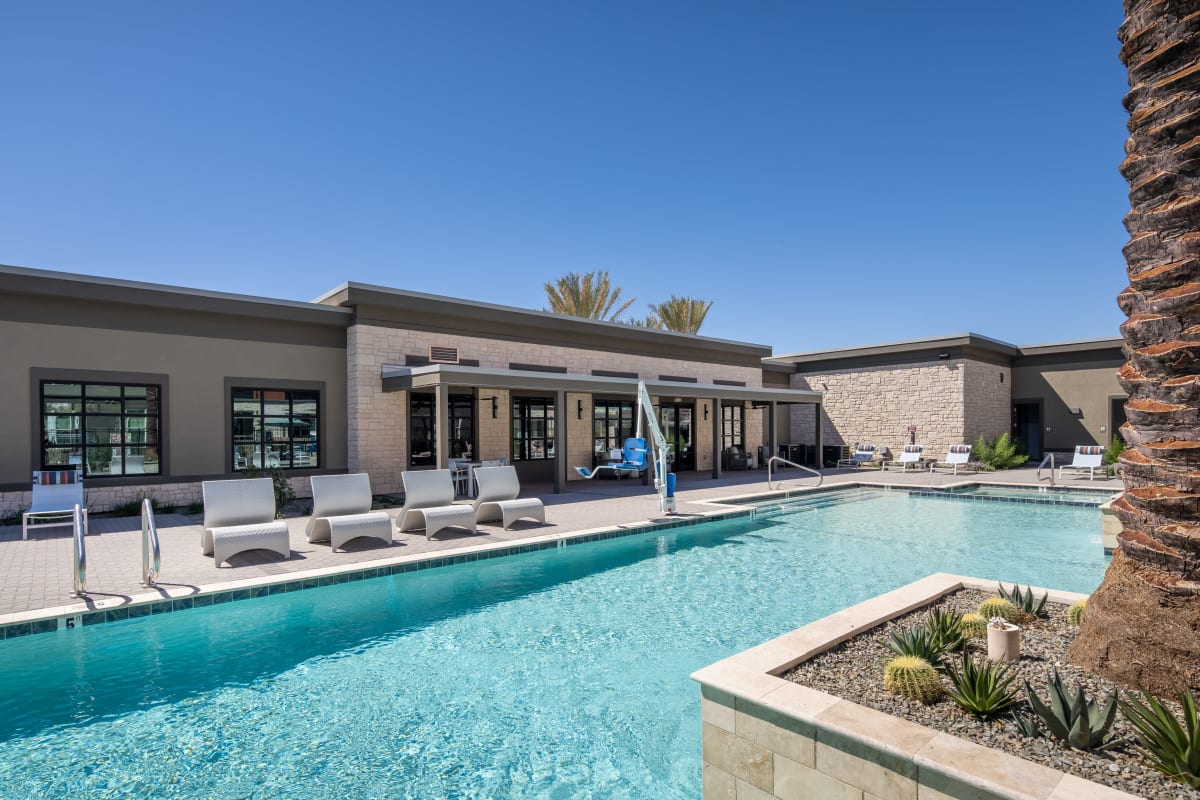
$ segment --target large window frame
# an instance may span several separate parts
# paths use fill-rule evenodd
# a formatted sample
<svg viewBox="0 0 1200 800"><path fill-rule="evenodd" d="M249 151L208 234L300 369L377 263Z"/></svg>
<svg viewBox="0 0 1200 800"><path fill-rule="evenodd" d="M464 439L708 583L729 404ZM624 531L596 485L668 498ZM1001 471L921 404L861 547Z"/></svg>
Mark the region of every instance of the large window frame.
<svg viewBox="0 0 1200 800"><path fill-rule="evenodd" d="M745 411L744 404L722 405L722 449L727 451L732 447L737 447L745 452L744 432L745 428Z"/></svg>
<svg viewBox="0 0 1200 800"><path fill-rule="evenodd" d="M409 465L414 466L430 466L436 464L436 444L437 438L436 399L435 394L412 392L409 399ZM460 458L471 459L477 450L475 446L475 416L476 400L472 394L449 394L448 399L449 433L449 458Z"/></svg>
<svg viewBox="0 0 1200 800"><path fill-rule="evenodd" d="M625 440L634 436L636 429L636 403L632 400L616 400L598 399L593 401L593 460L598 463L608 460L610 451L621 449Z"/></svg>
<svg viewBox="0 0 1200 800"><path fill-rule="evenodd" d="M319 389L284 387L265 382L260 384L232 384L229 392L231 429L232 473L266 469L307 470L321 469L323 440L321 435L322 393Z"/></svg>
<svg viewBox="0 0 1200 800"><path fill-rule="evenodd" d="M512 402L512 452L514 461L541 461L554 460L556 456L555 443L556 425L555 402L553 398L537 397L515 397Z"/></svg>
<svg viewBox="0 0 1200 800"><path fill-rule="evenodd" d="M38 434L40 438L39 459L42 469L79 467L89 478L119 478L162 475L163 389L162 384L133 380L79 380L55 377L40 379L38 383Z"/></svg>

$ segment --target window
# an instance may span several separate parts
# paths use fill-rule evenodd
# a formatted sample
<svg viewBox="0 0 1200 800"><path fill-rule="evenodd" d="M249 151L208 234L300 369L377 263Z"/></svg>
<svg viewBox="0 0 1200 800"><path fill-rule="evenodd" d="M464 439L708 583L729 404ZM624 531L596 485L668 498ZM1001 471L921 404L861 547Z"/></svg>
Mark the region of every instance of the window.
<svg viewBox="0 0 1200 800"><path fill-rule="evenodd" d="M409 463L414 466L428 466L436 463L436 428L435 397L430 394L412 393L410 397L409 439L410 443ZM473 395L449 395L450 458L472 458L475 451L474 442L474 423L475 403Z"/></svg>
<svg viewBox="0 0 1200 800"><path fill-rule="evenodd" d="M634 403L630 401L616 401L596 400L593 406L594 430L594 454L596 458L607 457L610 450L622 448L625 439L635 436L635 426Z"/></svg>
<svg viewBox="0 0 1200 800"><path fill-rule="evenodd" d="M744 405L722 405L722 448L726 449L735 446L744 451L743 422L744 418Z"/></svg>
<svg viewBox="0 0 1200 800"><path fill-rule="evenodd" d="M319 431L319 392L314 390L288 390L233 387L232 392L233 470L237 471L269 468L292 469L316 468L320 466Z"/></svg>
<svg viewBox="0 0 1200 800"><path fill-rule="evenodd" d="M553 400L545 398L514 398L512 412L513 458L518 461L547 460L555 458L554 440L555 436L555 409Z"/></svg>
<svg viewBox="0 0 1200 800"><path fill-rule="evenodd" d="M161 474L160 452L161 386L153 385L41 381L40 385L42 446L41 463L44 468L80 466L88 476Z"/></svg>

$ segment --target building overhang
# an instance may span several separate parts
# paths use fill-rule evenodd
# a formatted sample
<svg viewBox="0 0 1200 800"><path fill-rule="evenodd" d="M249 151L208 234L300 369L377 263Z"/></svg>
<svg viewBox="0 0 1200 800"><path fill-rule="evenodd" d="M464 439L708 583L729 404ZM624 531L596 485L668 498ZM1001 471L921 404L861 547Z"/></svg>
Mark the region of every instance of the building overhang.
<svg viewBox="0 0 1200 800"><path fill-rule="evenodd" d="M565 391L610 396L636 396L638 383L635 379L564 373L557 373L438 364L418 367L384 365L382 369L382 387L385 392L423 390L446 386L461 387L465 386L522 391ZM822 393L817 391L680 382L656 380L645 382L650 395L668 398L693 399L711 399L768 404L822 403Z"/></svg>

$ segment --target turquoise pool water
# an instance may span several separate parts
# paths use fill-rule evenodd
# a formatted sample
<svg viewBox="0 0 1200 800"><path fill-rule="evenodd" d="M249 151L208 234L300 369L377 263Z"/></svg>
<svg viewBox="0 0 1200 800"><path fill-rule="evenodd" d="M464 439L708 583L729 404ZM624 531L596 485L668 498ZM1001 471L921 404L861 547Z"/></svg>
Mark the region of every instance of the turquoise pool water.
<svg viewBox="0 0 1200 800"><path fill-rule="evenodd" d="M932 500L895 492L858 492L801 513L713 523L237 602L0 642L0 798L696 798L700 797L699 690L687 677L698 668L836 610L938 570L1086 591L1098 585L1106 565L1098 540L1100 512L1089 508Z"/></svg>
<svg viewBox="0 0 1200 800"><path fill-rule="evenodd" d="M975 494L983 496L1045 500L1104 503L1112 499L1118 493L1114 491L1093 490L1082 487L1072 490L1052 488L1041 489L1015 486L984 485L964 490L953 490L957 493Z"/></svg>

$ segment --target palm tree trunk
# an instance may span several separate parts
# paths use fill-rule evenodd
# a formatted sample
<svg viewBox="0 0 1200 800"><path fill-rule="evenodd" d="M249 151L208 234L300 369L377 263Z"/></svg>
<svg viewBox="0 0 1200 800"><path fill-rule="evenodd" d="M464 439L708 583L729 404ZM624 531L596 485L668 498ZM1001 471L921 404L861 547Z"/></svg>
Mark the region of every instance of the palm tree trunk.
<svg viewBox="0 0 1200 800"><path fill-rule="evenodd" d="M1129 396L1122 436L1130 447L1121 457L1126 490L1112 507L1124 526L1117 551L1102 584L1089 601L1080 632L1069 653L1070 661L1130 686L1140 686L1159 693L1173 693L1187 686L1200 690L1200 191L1200 4L1197 0L1125 0L1126 18L1118 33L1131 88L1123 103L1130 114L1127 156L1120 169L1130 186L1131 211L1124 220L1131 237L1124 249L1130 284L1117 298L1128 319L1122 326L1127 361L1118 376Z"/></svg>

